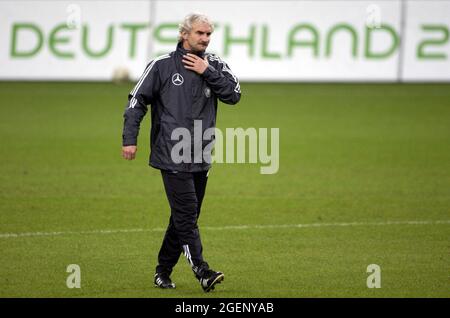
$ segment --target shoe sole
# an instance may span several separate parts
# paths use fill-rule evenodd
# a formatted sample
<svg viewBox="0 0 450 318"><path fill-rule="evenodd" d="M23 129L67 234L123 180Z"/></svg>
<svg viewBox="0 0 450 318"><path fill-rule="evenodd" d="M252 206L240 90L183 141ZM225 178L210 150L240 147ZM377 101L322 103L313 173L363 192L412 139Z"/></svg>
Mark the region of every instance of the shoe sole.
<svg viewBox="0 0 450 318"><path fill-rule="evenodd" d="M173 287L165 287L155 284L154 285L155 288L168 289L175 289L176 288L175 284Z"/></svg>
<svg viewBox="0 0 450 318"><path fill-rule="evenodd" d="M222 274L217 277L216 278L208 288L203 291L208 292L212 290L216 284L221 283L224 279L224 274Z"/></svg>

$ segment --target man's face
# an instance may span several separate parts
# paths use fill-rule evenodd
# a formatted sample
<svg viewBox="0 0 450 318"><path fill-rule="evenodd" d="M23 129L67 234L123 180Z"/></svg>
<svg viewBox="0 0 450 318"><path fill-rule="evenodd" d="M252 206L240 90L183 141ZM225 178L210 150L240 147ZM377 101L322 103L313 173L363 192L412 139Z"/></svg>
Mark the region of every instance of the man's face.
<svg viewBox="0 0 450 318"><path fill-rule="evenodd" d="M205 51L209 44L212 31L211 27L207 23L201 22L193 23L191 33L184 33L183 36L184 42L183 40L183 45L185 49L190 50L194 52L201 52Z"/></svg>

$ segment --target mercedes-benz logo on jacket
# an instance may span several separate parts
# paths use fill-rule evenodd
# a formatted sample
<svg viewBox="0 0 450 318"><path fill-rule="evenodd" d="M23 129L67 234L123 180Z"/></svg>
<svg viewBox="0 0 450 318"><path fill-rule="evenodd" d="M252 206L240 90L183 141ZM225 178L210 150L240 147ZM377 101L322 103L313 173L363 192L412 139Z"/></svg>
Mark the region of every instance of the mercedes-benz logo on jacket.
<svg viewBox="0 0 450 318"><path fill-rule="evenodd" d="M184 79L179 73L175 73L172 77L172 82L173 84L178 86L183 84L184 80Z"/></svg>

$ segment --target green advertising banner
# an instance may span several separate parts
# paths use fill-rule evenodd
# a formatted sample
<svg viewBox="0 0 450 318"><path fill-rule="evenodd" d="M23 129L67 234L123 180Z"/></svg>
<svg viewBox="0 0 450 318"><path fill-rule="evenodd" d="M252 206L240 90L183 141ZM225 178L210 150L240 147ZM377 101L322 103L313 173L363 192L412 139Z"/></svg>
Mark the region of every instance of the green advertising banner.
<svg viewBox="0 0 450 318"><path fill-rule="evenodd" d="M450 1L224 1L150 1L4 1L0 2L0 56L1 62L0 79L27 80L108 80L119 74L124 74L134 79L138 78L146 64L155 57L174 50L178 35L178 25L187 13L200 12L209 15L216 25L208 50L217 54L229 64L242 80L253 81L450 81L450 41L449 37L450 19Z"/></svg>

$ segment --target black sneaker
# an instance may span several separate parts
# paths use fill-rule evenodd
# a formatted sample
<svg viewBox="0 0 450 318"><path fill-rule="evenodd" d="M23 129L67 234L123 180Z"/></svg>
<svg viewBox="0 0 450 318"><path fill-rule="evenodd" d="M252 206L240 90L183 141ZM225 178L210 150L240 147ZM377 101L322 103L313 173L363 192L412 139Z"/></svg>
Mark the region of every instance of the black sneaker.
<svg viewBox="0 0 450 318"><path fill-rule="evenodd" d="M204 291L207 292L213 290L215 285L222 282L224 279L224 274L221 272L216 272L212 270L208 269L203 272L201 277L199 277L199 281Z"/></svg>
<svg viewBox="0 0 450 318"><path fill-rule="evenodd" d="M164 273L156 273L154 277L154 283L156 287L159 287L165 289L170 289L175 288L175 285L171 280L168 274Z"/></svg>

